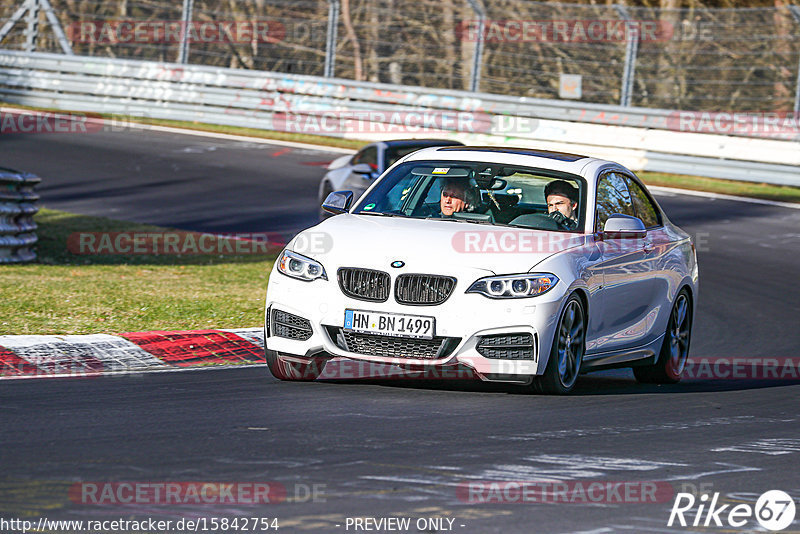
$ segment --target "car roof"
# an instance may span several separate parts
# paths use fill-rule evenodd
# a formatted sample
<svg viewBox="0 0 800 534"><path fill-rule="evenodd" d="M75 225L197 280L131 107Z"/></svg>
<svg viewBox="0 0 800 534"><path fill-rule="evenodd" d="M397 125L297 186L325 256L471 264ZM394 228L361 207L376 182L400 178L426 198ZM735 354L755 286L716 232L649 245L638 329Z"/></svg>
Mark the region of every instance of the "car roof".
<svg viewBox="0 0 800 534"><path fill-rule="evenodd" d="M465 146L461 142L453 140L437 139L398 139L394 140L387 140L382 142L388 147L409 147L414 146L425 147L448 146Z"/></svg>
<svg viewBox="0 0 800 534"><path fill-rule="evenodd" d="M528 148L502 147L490 146L465 146L456 148L444 148L444 150L460 150L474 152L484 152L514 154L541 157L571 162L589 158L586 156L568 153Z"/></svg>
<svg viewBox="0 0 800 534"><path fill-rule="evenodd" d="M415 152L405 157L402 161L434 160L473 161L479 161L553 170L588 177L593 176L598 172L606 168L617 168L632 173L623 166L617 163L593 157L554 151L520 147L480 146L463 146L461 147L432 147Z"/></svg>

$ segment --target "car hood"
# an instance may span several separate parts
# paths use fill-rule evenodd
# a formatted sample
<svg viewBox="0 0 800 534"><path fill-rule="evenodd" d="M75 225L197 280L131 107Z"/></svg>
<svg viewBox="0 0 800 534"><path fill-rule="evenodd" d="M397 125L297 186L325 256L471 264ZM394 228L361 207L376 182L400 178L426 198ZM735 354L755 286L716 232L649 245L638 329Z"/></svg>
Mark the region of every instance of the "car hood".
<svg viewBox="0 0 800 534"><path fill-rule="evenodd" d="M564 250L586 244L587 235L535 230L432 219L425 220L371 215L342 214L328 219L319 224L300 233L287 245L289 249L320 261L330 273L343 266L361 267L388 271L393 262L404 262L398 273L423 273L452 275L467 274L477 275L525 273L549 256Z"/></svg>

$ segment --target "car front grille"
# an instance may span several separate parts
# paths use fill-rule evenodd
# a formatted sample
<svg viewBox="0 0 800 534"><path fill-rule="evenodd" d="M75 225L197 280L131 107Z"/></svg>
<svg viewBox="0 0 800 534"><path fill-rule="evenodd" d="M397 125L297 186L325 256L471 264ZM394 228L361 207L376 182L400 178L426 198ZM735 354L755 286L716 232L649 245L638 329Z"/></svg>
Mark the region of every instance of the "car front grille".
<svg viewBox="0 0 800 534"><path fill-rule="evenodd" d="M274 336L304 341L308 339L312 336L312 328L309 320L277 309L273 309L271 315L271 331Z"/></svg>
<svg viewBox="0 0 800 534"><path fill-rule="evenodd" d="M348 296L356 299L377 302L383 302L388 299L391 283L389 274L385 272L376 270L357 268L340 268L338 271L338 279L340 287L343 293Z"/></svg>
<svg viewBox="0 0 800 534"><path fill-rule="evenodd" d="M483 336L482 335L475 349L486 358L497 359L511 359L515 360L528 359L535 359L534 338L530 333L521 333L517 334L499 334Z"/></svg>
<svg viewBox="0 0 800 534"><path fill-rule="evenodd" d="M394 358L405 358L427 360L439 359L449 356L460 342L461 338L451 337L435 337L430 340L360 333L349 331L335 327L328 327L328 332L331 338L341 350L358 354Z"/></svg>
<svg viewBox="0 0 800 534"><path fill-rule="evenodd" d="M451 295L456 284L456 279L452 277L446 276L422 274L404 274L397 277L395 284L395 298L398 303L412 305L437 305L443 303Z"/></svg>

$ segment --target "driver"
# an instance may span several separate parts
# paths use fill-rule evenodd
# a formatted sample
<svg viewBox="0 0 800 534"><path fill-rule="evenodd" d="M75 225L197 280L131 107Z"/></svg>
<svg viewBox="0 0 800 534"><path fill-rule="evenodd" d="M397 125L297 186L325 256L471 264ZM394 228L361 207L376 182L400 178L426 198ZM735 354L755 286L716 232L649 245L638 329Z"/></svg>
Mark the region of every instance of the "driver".
<svg viewBox="0 0 800 534"><path fill-rule="evenodd" d="M578 189L565 180L555 180L547 184L544 191L549 216L565 229L570 230L576 229L578 225L577 217L578 213L577 209L578 205Z"/></svg>
<svg viewBox="0 0 800 534"><path fill-rule="evenodd" d="M453 213L472 210L474 203L470 201L472 196L467 179L447 179L444 183L441 190L440 207L441 213L443 217L452 217Z"/></svg>

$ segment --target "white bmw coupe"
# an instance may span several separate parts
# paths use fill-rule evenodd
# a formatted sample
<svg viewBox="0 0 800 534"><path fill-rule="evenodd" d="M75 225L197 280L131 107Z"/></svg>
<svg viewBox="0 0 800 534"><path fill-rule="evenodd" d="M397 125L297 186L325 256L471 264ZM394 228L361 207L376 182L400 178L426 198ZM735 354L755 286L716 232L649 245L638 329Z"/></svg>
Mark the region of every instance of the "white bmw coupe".
<svg viewBox="0 0 800 534"><path fill-rule="evenodd" d="M265 321L266 360L273 375L281 380L314 380L332 358L396 365L408 370L466 369L481 380L525 383L533 391L567 394L584 371L631 366L638 381L664 383L679 381L688 355L694 313L698 296L698 265L690 236L671 223L640 180L629 169L612 162L578 155L525 149L490 147L438 147L417 151L398 160L354 203L350 191L331 192L322 207L337 215L297 235L280 254L269 279Z"/></svg>

